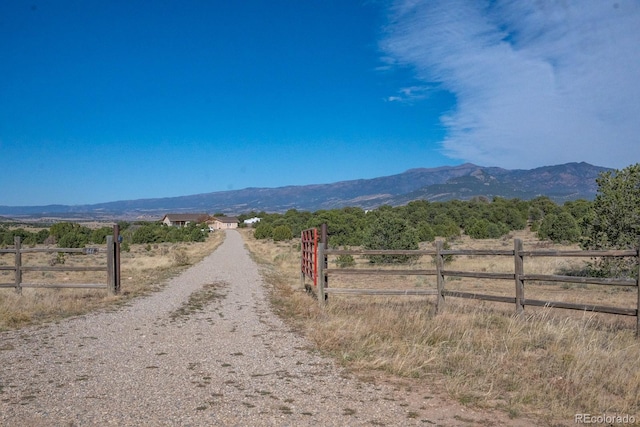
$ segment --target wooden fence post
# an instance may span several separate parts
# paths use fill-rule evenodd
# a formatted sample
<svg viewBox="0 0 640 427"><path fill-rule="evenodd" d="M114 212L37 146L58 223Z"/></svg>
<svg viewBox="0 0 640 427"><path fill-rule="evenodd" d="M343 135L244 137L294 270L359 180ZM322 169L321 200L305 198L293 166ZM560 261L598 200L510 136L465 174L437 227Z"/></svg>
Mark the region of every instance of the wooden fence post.
<svg viewBox="0 0 640 427"><path fill-rule="evenodd" d="M318 264L318 300L320 304L324 303L326 297L325 290L325 265L324 261L325 252L323 244L318 244L318 257L320 262Z"/></svg>
<svg viewBox="0 0 640 427"><path fill-rule="evenodd" d="M115 277L114 286L114 293L117 294L120 292L121 282L121 268L120 247L121 237L118 224L113 225L114 252L114 273Z"/></svg>
<svg viewBox="0 0 640 427"><path fill-rule="evenodd" d="M301 233L301 255L300 276L300 284L301 288L306 289L305 284L305 275L304 271L305 263L305 252L306 248L305 237L305 233L303 230Z"/></svg>
<svg viewBox="0 0 640 427"><path fill-rule="evenodd" d="M515 288L516 297L515 301L516 305L516 314L521 315L524 311L524 281L521 279L524 274L524 258L522 254L523 248L523 243L521 239L517 238L514 241L514 268Z"/></svg>
<svg viewBox="0 0 640 427"><path fill-rule="evenodd" d="M328 256L325 254L328 249L328 227L326 223L321 224L321 241L318 245L323 249L322 256L318 255L319 264L322 264L324 270L328 269ZM329 286L329 280L327 275L324 274L320 276L320 279L323 283L323 290ZM324 298L325 302L328 298L328 295L325 293Z"/></svg>
<svg viewBox="0 0 640 427"><path fill-rule="evenodd" d="M22 288L21 284L22 280L22 268L21 245L21 240L20 236L14 236L15 254L15 290L18 294L22 294Z"/></svg>
<svg viewBox="0 0 640 427"><path fill-rule="evenodd" d="M115 269L115 250L114 239L112 235L108 235L107 238L107 288L111 294L116 294Z"/></svg>
<svg viewBox="0 0 640 427"><path fill-rule="evenodd" d="M444 309L445 299L444 295L445 283L445 278L442 272L444 269L444 257L442 253L443 247L443 241L437 239L436 244L436 267L437 289L436 314L440 313Z"/></svg>
<svg viewBox="0 0 640 427"><path fill-rule="evenodd" d="M637 301L637 308L636 315L637 319L636 332L636 336L640 339L640 237L639 235L637 241L637 245L636 252L637 250L636 259L636 279Z"/></svg>

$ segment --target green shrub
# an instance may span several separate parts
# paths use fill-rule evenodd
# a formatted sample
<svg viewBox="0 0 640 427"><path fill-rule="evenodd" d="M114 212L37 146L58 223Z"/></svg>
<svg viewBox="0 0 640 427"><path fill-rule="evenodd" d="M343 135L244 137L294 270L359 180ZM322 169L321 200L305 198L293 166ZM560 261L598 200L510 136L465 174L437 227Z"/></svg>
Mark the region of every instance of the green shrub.
<svg viewBox="0 0 640 427"><path fill-rule="evenodd" d="M273 227L269 224L261 224L256 227L256 228L254 232L254 237L257 239L268 239L272 237L273 233Z"/></svg>
<svg viewBox="0 0 640 427"><path fill-rule="evenodd" d="M91 233L90 238L90 242L97 244L102 244L106 243L106 237L113 234L113 228L111 227L101 227L101 228L93 230Z"/></svg>
<svg viewBox="0 0 640 427"><path fill-rule="evenodd" d="M379 216L365 231L363 242L364 249L410 250L418 250L418 235L415 229L410 226L407 221L400 217L392 214ZM374 255L369 257L371 263L403 263L409 261L415 257L405 255Z"/></svg>
<svg viewBox="0 0 640 427"><path fill-rule="evenodd" d="M281 241L290 240L293 238L293 234L291 228L285 225L281 225L276 227L273 229L272 237L274 241Z"/></svg>
<svg viewBox="0 0 640 427"><path fill-rule="evenodd" d="M544 217L537 232L538 238L551 240L554 242L577 242L579 239L581 234L577 222L569 212L563 211L558 214L549 214Z"/></svg>
<svg viewBox="0 0 640 427"><path fill-rule="evenodd" d="M143 244L147 243L162 242L161 235L159 227L151 223L142 225L133 232L132 239L132 243L137 244Z"/></svg>
<svg viewBox="0 0 640 427"><path fill-rule="evenodd" d="M465 230L466 234L475 239L485 239L498 238L509 232L509 227L502 223L495 223L491 222L486 219L478 219L471 222L469 226Z"/></svg>
<svg viewBox="0 0 640 427"><path fill-rule="evenodd" d="M42 244L46 241L49 236L49 230L44 229L39 231L35 234L35 239L37 244Z"/></svg>
<svg viewBox="0 0 640 427"><path fill-rule="evenodd" d="M88 236L85 234L75 231L77 232L70 232L62 236L58 241L58 247L63 248L81 248L85 247L88 242Z"/></svg>
<svg viewBox="0 0 640 427"><path fill-rule="evenodd" d="M355 266L355 261L352 255L347 254L343 254L338 256L335 261L336 265L340 268L346 268Z"/></svg>
<svg viewBox="0 0 640 427"><path fill-rule="evenodd" d="M441 221L433 226L433 230L436 236L443 237L446 239L454 239L460 237L461 231L459 226L451 219L447 218L443 221Z"/></svg>
<svg viewBox="0 0 640 427"><path fill-rule="evenodd" d="M433 242L436 236L435 232L431 226L427 223L424 222L419 225L417 229L418 237L419 241L424 242Z"/></svg>
<svg viewBox="0 0 640 427"><path fill-rule="evenodd" d="M57 256L49 263L53 266L54 265L64 265L66 260L65 253L59 252L55 255Z"/></svg>

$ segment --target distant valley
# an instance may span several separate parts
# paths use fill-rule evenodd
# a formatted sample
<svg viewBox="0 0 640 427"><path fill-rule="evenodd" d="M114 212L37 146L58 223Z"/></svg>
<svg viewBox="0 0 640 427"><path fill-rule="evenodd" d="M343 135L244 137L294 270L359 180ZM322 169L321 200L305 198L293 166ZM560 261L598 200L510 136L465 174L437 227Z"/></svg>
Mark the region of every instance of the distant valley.
<svg viewBox="0 0 640 427"><path fill-rule="evenodd" d="M445 201L454 199L465 200L481 196L489 198L495 197L529 199L541 196L546 196L558 203L582 198L593 199L597 191L596 179L600 173L610 169L583 163L571 163L525 170L510 170L494 167L483 167L468 163L462 165L412 169L399 174L377 178L345 181L325 184L271 188L250 188L175 197L118 201L87 205L9 206L0 206L0 216L17 219L56 218L109 220L118 219L160 219L165 213L198 212L223 212L230 215L253 211L282 212L291 209L312 211L350 206L372 209L384 204L401 205L414 200Z"/></svg>

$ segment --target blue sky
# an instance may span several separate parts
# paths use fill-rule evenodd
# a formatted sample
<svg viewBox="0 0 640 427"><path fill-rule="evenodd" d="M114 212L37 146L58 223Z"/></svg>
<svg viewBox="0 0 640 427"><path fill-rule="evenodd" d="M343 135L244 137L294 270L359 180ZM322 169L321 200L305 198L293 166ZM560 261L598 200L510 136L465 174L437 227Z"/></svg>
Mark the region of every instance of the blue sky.
<svg viewBox="0 0 640 427"><path fill-rule="evenodd" d="M513 1L377 1L373 0L299 1L290 0L190 1L4 0L0 4L0 205L87 204L120 200L178 196L242 188L313 184L397 174L411 168L473 163L514 169L581 161L619 169L640 161L640 2L596 0L527 2Z"/></svg>

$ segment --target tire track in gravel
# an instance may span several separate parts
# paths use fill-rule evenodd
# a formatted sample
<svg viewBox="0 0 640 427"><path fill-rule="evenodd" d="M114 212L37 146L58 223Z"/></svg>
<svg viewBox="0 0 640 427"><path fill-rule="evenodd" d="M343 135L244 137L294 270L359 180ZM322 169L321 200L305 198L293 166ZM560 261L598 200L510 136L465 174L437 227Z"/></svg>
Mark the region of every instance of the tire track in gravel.
<svg viewBox="0 0 640 427"><path fill-rule="evenodd" d="M361 382L338 367L330 360L310 351L308 342L294 333L269 310L264 283L238 232L229 229L224 244L201 262L170 281L163 290L120 307L86 315L44 326L0 333L0 426L271 426L434 425L494 425L490 416L459 408L445 411L436 396L422 396L416 400L392 385Z"/></svg>

